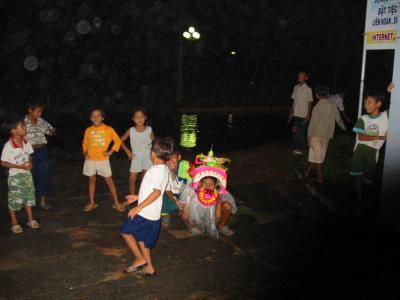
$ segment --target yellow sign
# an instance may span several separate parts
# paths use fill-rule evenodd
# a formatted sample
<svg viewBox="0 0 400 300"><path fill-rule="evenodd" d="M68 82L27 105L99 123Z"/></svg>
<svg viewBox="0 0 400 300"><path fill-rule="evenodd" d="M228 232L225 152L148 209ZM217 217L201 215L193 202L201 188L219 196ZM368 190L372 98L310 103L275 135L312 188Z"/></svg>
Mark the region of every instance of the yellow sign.
<svg viewBox="0 0 400 300"><path fill-rule="evenodd" d="M394 43L396 39L397 33L397 31L395 30L386 30L384 31L368 32L367 35L367 43L369 44L388 43Z"/></svg>

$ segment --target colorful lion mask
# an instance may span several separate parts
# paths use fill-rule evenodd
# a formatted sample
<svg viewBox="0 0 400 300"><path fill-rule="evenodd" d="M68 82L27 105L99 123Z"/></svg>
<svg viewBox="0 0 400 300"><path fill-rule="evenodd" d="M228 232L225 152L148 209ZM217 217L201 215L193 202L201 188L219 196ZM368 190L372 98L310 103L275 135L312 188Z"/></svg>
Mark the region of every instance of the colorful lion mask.
<svg viewBox="0 0 400 300"><path fill-rule="evenodd" d="M192 185L194 189L198 189L200 185L200 181L205 177L212 177L217 179L219 187L219 194L223 194L226 193L227 184L228 176L226 164L230 162L230 160L226 158L220 158L214 157L213 151L211 149L207 155L201 154L197 155L195 163L197 166L191 173L193 180ZM204 201L203 205L208 206L215 205L218 200L212 201L213 197Z"/></svg>

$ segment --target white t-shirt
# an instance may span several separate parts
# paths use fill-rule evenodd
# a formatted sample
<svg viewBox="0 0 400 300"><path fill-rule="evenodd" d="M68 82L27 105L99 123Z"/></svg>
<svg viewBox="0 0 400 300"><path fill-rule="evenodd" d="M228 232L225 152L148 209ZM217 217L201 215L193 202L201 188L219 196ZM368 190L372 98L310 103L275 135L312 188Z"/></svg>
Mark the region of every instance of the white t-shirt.
<svg viewBox="0 0 400 300"><path fill-rule="evenodd" d="M160 164L162 165L153 165L146 173L142 181L139 192L138 199L138 204L140 204L156 189L161 191L161 195L153 202L147 206L142 209L139 213L139 215L149 220L158 220L161 218L161 214L163 199L163 195L165 191L172 179L166 165Z"/></svg>
<svg viewBox="0 0 400 300"><path fill-rule="evenodd" d="M293 107L294 111L293 115L296 117L306 118L306 117L308 113L308 107L309 103L313 101L312 90L306 83L302 84L303 85L298 84L295 86L292 95L292 99L294 99Z"/></svg>
<svg viewBox="0 0 400 300"><path fill-rule="evenodd" d="M333 94L328 97L328 100L336 104L337 107L340 112L342 112L346 109L344 109L343 98L340 94Z"/></svg>
<svg viewBox="0 0 400 300"><path fill-rule="evenodd" d="M1 157L1 161L7 162L12 164L21 165L25 164L25 163L29 162L29 157L34 151L32 146L30 142L23 139L22 148L17 146L11 139L7 142L6 142L3 148ZM9 168L9 175L11 176L20 173L26 173L31 172L23 169Z"/></svg>
<svg viewBox="0 0 400 300"><path fill-rule="evenodd" d="M388 116L386 111L382 111L380 115L374 118L367 114L362 115L356 123L353 129L353 132L371 136L383 136L388 133L389 121ZM385 142L384 140L360 141L357 134L356 140L356 144L355 148L358 144L363 144L373 148L377 150L381 149Z"/></svg>

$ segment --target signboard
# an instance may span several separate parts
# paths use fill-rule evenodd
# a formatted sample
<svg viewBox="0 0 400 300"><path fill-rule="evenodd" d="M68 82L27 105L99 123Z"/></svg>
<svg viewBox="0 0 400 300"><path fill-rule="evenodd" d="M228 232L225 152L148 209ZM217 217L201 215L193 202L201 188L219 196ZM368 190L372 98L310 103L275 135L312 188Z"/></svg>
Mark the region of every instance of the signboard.
<svg viewBox="0 0 400 300"><path fill-rule="evenodd" d="M366 50L389 49L394 49L397 36L397 32L396 28L399 21L400 13L400 0L368 0L367 5L367 11L365 29L366 38L365 45Z"/></svg>

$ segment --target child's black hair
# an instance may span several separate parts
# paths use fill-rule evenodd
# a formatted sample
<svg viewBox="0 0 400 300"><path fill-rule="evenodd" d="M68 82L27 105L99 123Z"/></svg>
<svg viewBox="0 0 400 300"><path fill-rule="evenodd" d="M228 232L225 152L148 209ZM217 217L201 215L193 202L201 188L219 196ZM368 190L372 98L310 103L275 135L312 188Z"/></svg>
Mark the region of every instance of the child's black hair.
<svg viewBox="0 0 400 300"><path fill-rule="evenodd" d="M95 107L91 109L90 114L90 115L95 111L99 111L104 119L105 117L106 119L106 114L104 110L102 108L98 107Z"/></svg>
<svg viewBox="0 0 400 300"><path fill-rule="evenodd" d="M176 145L174 148L173 155L181 155L182 153L180 147Z"/></svg>
<svg viewBox="0 0 400 300"><path fill-rule="evenodd" d="M10 115L12 116L8 116L4 122L1 127L3 131L7 134L11 134L11 130L16 129L19 124L24 122L24 119L20 116Z"/></svg>
<svg viewBox="0 0 400 300"><path fill-rule="evenodd" d="M37 100L32 100L27 103L27 106L29 110L34 110L38 108L44 108L45 106L46 105L42 102Z"/></svg>
<svg viewBox="0 0 400 300"><path fill-rule="evenodd" d="M148 115L146 110L145 109L141 107L138 107L134 109L132 115L132 120L137 112L142 112L144 115L146 119L144 125L148 125L148 121L147 119Z"/></svg>
<svg viewBox="0 0 400 300"><path fill-rule="evenodd" d="M207 177L203 177L200 181L201 182L206 179L210 179L214 181L215 183L215 185L217 185L219 181L218 180L217 178L210 176L205 176Z"/></svg>
<svg viewBox="0 0 400 300"><path fill-rule="evenodd" d="M134 115L138 112L142 112L145 116L146 118L147 116L147 112L144 108L140 107L136 108L133 110L132 118L133 116L134 118Z"/></svg>
<svg viewBox="0 0 400 300"><path fill-rule="evenodd" d="M169 137L165 137L163 138L159 138L154 142L152 146L152 150L156 155L158 158L164 161L168 161L171 157L174 152L175 144L173 139Z"/></svg>
<svg viewBox="0 0 400 300"><path fill-rule="evenodd" d="M329 86L325 85L320 85L315 88L315 94L319 95L321 97L328 97L329 95Z"/></svg>
<svg viewBox="0 0 400 300"><path fill-rule="evenodd" d="M364 98L365 100L368 96L369 97L373 98L376 102L381 102L383 106L385 103L385 94L381 93L377 91L367 91Z"/></svg>

